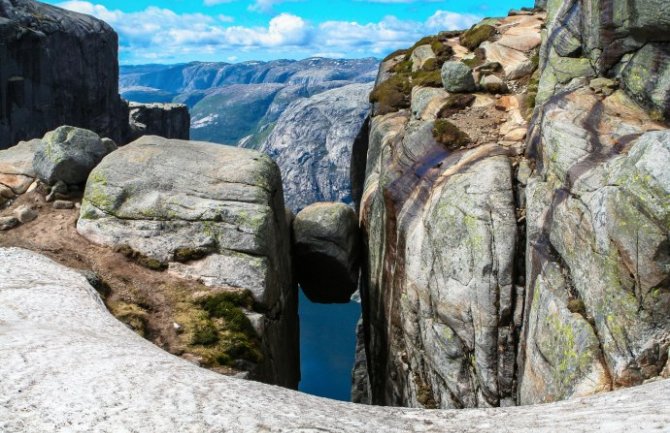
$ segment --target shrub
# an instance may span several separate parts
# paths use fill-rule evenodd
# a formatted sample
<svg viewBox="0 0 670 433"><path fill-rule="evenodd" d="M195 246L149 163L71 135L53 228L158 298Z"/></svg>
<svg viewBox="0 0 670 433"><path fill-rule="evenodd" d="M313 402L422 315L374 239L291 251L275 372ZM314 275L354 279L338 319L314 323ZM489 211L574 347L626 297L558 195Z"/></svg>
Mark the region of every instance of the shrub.
<svg viewBox="0 0 670 433"><path fill-rule="evenodd" d="M437 87L439 88L443 86L441 76L440 70L435 70L431 71L417 71L412 74L412 86L433 87Z"/></svg>
<svg viewBox="0 0 670 433"><path fill-rule="evenodd" d="M410 106L410 100L411 86L408 75L404 74L398 74L391 77L377 86L370 94L370 102L376 103L375 112L376 115L391 113Z"/></svg>
<svg viewBox="0 0 670 433"><path fill-rule="evenodd" d="M479 47L480 44L485 41L488 40L496 34L496 30L493 26L486 24L474 26L460 36L460 44L472 51Z"/></svg>

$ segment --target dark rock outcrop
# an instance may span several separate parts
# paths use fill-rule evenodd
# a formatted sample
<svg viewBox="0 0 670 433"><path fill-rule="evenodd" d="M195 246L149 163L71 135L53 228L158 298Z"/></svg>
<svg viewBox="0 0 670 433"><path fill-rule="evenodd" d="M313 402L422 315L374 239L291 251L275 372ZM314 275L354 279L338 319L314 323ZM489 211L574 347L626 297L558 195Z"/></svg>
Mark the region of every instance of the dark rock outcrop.
<svg viewBox="0 0 670 433"><path fill-rule="evenodd" d="M182 104L144 104L129 102L130 114L129 120L130 128L128 140L133 141L145 135L158 135L170 139L177 139L188 140L190 136L190 115L187 106Z"/></svg>
<svg viewBox="0 0 670 433"><path fill-rule="evenodd" d="M110 139L102 139L95 133L88 130L67 126L63 126L49 132L39 141L33 162L33 167L38 178L47 184L52 185L58 181L61 181L68 185L84 185L90 173L105 156L118 147Z"/></svg>
<svg viewBox="0 0 670 433"><path fill-rule="evenodd" d="M188 138L190 120L186 109L181 107L134 106L131 114L127 103L119 95L118 36L109 25L95 18L31 0L2 0L0 4L0 150L15 145L18 141L42 137L46 132L63 125L69 125L90 130L123 145L143 134L155 134L172 138Z"/></svg>
<svg viewBox="0 0 670 433"><path fill-rule="evenodd" d="M357 288L359 273L359 236L358 223L355 212L344 203L314 203L298 213L293 222L293 250L297 280L306 295L312 302L325 303L347 303Z"/></svg>
<svg viewBox="0 0 670 433"><path fill-rule="evenodd" d="M118 81L117 34L105 23L92 17L68 11L31 0L3 0L0 5L0 149L15 145L18 141L42 136L48 131L65 124L85 128L112 139L122 143L126 135L128 120L128 108L118 93Z"/></svg>

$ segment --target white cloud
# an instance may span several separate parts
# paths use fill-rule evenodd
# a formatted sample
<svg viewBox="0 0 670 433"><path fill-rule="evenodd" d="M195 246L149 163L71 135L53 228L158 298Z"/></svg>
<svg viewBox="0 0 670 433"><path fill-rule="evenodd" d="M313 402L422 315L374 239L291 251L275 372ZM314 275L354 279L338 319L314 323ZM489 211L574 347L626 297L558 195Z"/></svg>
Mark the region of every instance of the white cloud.
<svg viewBox="0 0 670 433"><path fill-rule="evenodd" d="M120 35L120 49L125 63L141 63L152 61L216 60L231 57L244 60L274 57L308 57L326 53L349 57L382 56L396 49L410 46L423 36L445 30L469 27L481 17L439 10L424 22L399 19L390 15L379 22L365 23L342 21L328 21L315 25L296 15L282 13L271 18L266 26L251 26L231 25L232 17L224 15L212 16L197 13L191 14L178 14L168 9L153 7L137 12L126 12L108 9L104 6L85 1L78 0L59 3L61 7L96 16L108 22Z"/></svg>
<svg viewBox="0 0 670 433"><path fill-rule="evenodd" d="M437 10L426 22L426 27L431 30L439 31L446 30L457 30L470 28L474 24L480 21L483 17L471 14L462 14L441 10Z"/></svg>

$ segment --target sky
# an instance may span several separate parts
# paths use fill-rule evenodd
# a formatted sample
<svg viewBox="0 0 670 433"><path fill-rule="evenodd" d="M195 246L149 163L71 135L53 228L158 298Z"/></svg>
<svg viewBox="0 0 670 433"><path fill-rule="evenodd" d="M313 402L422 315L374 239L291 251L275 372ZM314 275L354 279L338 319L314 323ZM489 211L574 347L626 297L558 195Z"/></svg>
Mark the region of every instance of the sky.
<svg viewBox="0 0 670 433"><path fill-rule="evenodd" d="M372 57L380 58L397 49L410 46L421 37L441 31L467 28L484 17L505 16L510 9L533 5L534 0L220 0L95 0L91 2L80 0L46 0L50 4L101 18L111 25L119 34L121 64L178 63L193 61L215 61L235 63L254 60L299 59L311 57L355 58Z"/></svg>

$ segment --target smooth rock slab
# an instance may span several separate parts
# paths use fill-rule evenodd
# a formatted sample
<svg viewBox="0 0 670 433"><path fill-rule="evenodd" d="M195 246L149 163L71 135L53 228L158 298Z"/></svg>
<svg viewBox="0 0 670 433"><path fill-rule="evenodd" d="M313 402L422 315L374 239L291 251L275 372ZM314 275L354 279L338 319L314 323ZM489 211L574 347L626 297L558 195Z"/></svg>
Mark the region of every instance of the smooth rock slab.
<svg viewBox="0 0 670 433"><path fill-rule="evenodd" d="M343 203L314 203L298 213L293 223L295 267L298 281L308 298L314 302L327 303L347 303L358 286L360 248L357 216L354 211Z"/></svg>
<svg viewBox="0 0 670 433"><path fill-rule="evenodd" d="M337 402L255 382L227 377L203 369L165 352L138 336L109 314L95 291L81 275L37 254L19 249L0 249L0 365L0 431L7 433L58 432L241 432L391 432L499 432L502 428L518 432L665 431L670 423L670 381L662 381L605 395L549 405L494 409L433 411L366 406Z"/></svg>

